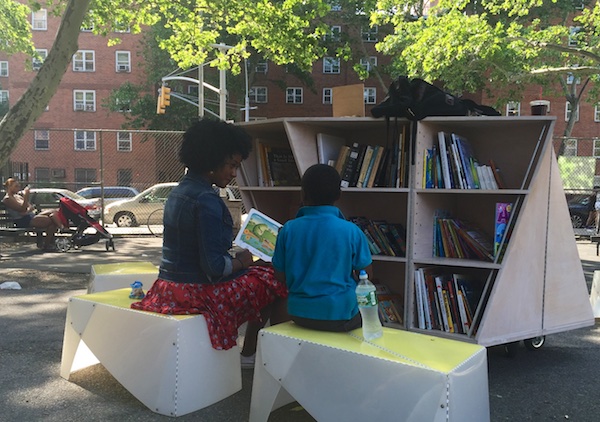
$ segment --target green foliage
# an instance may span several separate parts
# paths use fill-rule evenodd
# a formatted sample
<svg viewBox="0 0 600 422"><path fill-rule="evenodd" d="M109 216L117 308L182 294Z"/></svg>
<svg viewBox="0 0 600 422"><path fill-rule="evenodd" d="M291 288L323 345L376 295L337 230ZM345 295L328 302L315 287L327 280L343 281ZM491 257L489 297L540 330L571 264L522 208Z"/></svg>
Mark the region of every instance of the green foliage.
<svg viewBox="0 0 600 422"><path fill-rule="evenodd" d="M442 81L446 88L456 93L471 92L491 87L497 92L505 88L507 97L518 95L527 84L535 83L550 86L557 81L556 76L571 73L585 77L600 72L599 2L586 2L583 12L576 10L572 0L490 0L486 1L442 0L425 14L419 14L418 2L380 0L371 16L373 23L393 25L395 31L378 44L379 51L393 57L393 73L423 78L432 81ZM576 36L571 38L571 42L576 41L576 45L569 45L569 26L581 26ZM382 9L394 9L407 13L381 13ZM578 14L574 24L571 19Z"/></svg>
<svg viewBox="0 0 600 422"><path fill-rule="evenodd" d="M27 6L16 2L13 0L0 0L0 33L0 39L2 43L0 50L10 54L18 52L22 52L34 54L35 49L31 40L31 26L29 22L30 10Z"/></svg>

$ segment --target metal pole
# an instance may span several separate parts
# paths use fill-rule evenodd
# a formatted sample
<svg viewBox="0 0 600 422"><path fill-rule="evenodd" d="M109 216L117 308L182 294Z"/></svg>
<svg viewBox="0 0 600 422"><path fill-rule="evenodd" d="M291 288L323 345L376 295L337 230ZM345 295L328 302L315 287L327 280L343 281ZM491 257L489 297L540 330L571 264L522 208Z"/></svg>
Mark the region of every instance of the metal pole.
<svg viewBox="0 0 600 422"><path fill-rule="evenodd" d="M199 63L198 70L198 115L200 119L204 116L204 78L203 65Z"/></svg>
<svg viewBox="0 0 600 422"><path fill-rule="evenodd" d="M225 121L226 119L226 71L224 70L220 70L220 85L219 89L220 105L220 119Z"/></svg>
<svg viewBox="0 0 600 422"><path fill-rule="evenodd" d="M244 64L245 70L244 68L245 76L245 100L244 104L245 112L245 122L249 122L249 112L250 108L249 103L249 90L248 71L247 60L248 59L244 58Z"/></svg>

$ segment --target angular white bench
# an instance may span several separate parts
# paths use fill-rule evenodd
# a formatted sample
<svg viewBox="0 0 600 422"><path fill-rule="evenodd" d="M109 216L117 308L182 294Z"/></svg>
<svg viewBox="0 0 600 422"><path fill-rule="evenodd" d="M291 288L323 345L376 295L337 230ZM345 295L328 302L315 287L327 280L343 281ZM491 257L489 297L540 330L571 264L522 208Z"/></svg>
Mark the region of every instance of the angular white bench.
<svg viewBox="0 0 600 422"><path fill-rule="evenodd" d="M133 300L128 298L131 288L115 290L71 297L67 309L60 375L68 380L72 372L99 363L134 396L154 412L169 416L179 416L202 409L241 390L241 371L238 346L223 352L213 349L209 337L205 319L202 315L184 316L171 316L129 309Z"/></svg>
<svg viewBox="0 0 600 422"><path fill-rule="evenodd" d="M88 288L88 293L99 292L118 289L129 287L136 280L141 281L145 292L149 289L156 279L158 275L158 269L154 264L144 261L136 261L132 262L127 262L108 264L95 264L91 266L90 278Z"/></svg>
<svg viewBox="0 0 600 422"><path fill-rule="evenodd" d="M361 329L346 333L331 333L304 329L292 323L284 323L260 330L251 401L250 422L267 421L271 411L294 401L298 402L317 421L395 421L412 422L457 421L490 421L486 349L478 345L384 327L384 337L370 342L362 341Z"/></svg>

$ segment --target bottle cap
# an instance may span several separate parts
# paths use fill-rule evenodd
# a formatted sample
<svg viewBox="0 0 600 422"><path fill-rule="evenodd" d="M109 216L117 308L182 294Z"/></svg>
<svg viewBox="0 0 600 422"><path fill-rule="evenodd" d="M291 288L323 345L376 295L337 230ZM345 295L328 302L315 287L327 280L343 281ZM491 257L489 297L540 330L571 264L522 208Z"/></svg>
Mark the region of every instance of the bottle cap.
<svg viewBox="0 0 600 422"><path fill-rule="evenodd" d="M359 274L359 278L368 278L368 276L365 270L360 270Z"/></svg>

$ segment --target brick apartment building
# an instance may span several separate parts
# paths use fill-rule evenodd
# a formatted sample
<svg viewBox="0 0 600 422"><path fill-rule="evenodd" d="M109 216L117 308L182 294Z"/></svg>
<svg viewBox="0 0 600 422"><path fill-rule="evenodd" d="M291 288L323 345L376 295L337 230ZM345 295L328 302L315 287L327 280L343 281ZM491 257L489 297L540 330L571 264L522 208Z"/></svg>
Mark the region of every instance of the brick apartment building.
<svg viewBox="0 0 600 422"><path fill-rule="evenodd" d="M79 37L79 50L74 57L46 111L36 122L33 130L26 134L11 157L11 162L21 164L22 175L36 182L62 183L71 188L79 188L103 178L105 185L131 185L142 188L157 181L167 181L175 177L158 168L157 161L170 154L169 160L175 160L173 152L152 142L144 142L141 134L120 130L124 119L122 113L110 112L101 106L112 90L127 82L138 83L144 78L139 55L141 36L125 32L118 34L122 41L119 45L108 47L106 38L97 36L83 29ZM389 79L382 82L373 77L361 82L349 65L332 58L326 58L315 62L312 73L313 83L310 87L283 67L267 62L259 63L253 71L249 94L251 107L250 119L285 117L320 117L332 115L332 91L334 87L360 83L364 84L365 115L370 117L370 108L383 100ZM569 155L600 156L600 107L581 101L579 118L567 147ZM0 52L0 100L14 104L27 88L41 62L34 62L32 71L25 66L28 58L21 54L7 56ZM42 57L49 51L60 22L43 9L31 14L34 43ZM507 105L501 111L503 115L531 115L529 101L539 99L539 87L531 87L520 100ZM375 52L374 46L378 39L377 29L361 33L368 56L361 61L365 67L384 64L386 59ZM543 98L551 101L549 114L557 116L555 136L562 135L569 111L564 98ZM332 33L345 30L342 22L332 21ZM493 104L493 100L471 97L482 104ZM98 132L93 129L111 129L112 131Z"/></svg>

